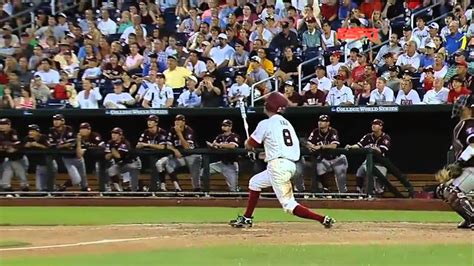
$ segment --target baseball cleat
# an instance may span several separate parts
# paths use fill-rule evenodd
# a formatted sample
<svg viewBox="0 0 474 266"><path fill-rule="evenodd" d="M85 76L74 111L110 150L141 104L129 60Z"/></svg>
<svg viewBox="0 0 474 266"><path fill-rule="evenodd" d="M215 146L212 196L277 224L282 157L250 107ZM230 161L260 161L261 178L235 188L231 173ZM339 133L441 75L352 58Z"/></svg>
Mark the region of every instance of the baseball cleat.
<svg viewBox="0 0 474 266"><path fill-rule="evenodd" d="M328 229L332 227L335 222L336 222L335 219L332 218L328 216L325 216L323 222L321 223L324 227Z"/></svg>
<svg viewBox="0 0 474 266"><path fill-rule="evenodd" d="M250 218L248 218L244 216L239 215L235 220L231 220L228 224L235 228L248 228L252 227L253 223L252 217Z"/></svg>
<svg viewBox="0 0 474 266"><path fill-rule="evenodd" d="M469 223L468 221L464 220L458 224L457 228L460 229L468 229L472 228L473 224L474 223Z"/></svg>

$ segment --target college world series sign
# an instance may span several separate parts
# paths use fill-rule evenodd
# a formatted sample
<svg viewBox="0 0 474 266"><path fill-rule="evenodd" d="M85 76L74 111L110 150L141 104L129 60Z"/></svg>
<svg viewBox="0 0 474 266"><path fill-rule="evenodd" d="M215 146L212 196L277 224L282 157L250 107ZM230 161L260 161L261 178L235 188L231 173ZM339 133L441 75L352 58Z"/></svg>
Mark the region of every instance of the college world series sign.
<svg viewBox="0 0 474 266"><path fill-rule="evenodd" d="M340 113L372 113L391 112L399 112L399 106L349 106L345 107L339 106L337 107L333 107L331 108L331 112Z"/></svg>

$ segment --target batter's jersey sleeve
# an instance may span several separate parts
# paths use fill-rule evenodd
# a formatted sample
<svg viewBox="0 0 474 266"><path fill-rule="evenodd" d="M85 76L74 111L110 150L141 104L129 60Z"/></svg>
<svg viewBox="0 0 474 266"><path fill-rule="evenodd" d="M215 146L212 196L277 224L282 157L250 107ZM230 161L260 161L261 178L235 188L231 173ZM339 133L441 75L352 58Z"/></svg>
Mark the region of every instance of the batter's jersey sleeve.
<svg viewBox="0 0 474 266"><path fill-rule="evenodd" d="M262 143L265 137L266 133L268 129L268 119L261 121L257 126L257 127L251 136L252 139L259 144L263 144Z"/></svg>

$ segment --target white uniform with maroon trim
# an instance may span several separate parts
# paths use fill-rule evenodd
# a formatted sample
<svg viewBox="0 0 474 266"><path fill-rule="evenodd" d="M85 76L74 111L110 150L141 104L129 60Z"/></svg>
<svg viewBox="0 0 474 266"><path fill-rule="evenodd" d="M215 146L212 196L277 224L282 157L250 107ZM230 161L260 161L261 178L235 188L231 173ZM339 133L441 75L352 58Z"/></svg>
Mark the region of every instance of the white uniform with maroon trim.
<svg viewBox="0 0 474 266"><path fill-rule="evenodd" d="M297 204L294 198L292 185L290 181L296 171L296 167L295 162L299 160L300 156L300 147L298 138L291 123L279 114L275 114L269 118L264 120L259 123L255 131L252 133L251 138L259 144L263 143L265 151L267 165L267 169L257 174L250 179L249 184L249 189L256 191L261 191L261 189L268 187L272 187L280 203L285 211L292 213Z"/></svg>

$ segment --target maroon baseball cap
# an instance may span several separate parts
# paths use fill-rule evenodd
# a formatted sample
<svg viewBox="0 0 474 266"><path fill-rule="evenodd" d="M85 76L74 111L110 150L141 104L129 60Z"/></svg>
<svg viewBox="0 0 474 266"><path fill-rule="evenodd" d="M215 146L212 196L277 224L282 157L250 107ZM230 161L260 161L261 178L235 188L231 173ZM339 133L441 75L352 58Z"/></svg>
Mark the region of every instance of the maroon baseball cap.
<svg viewBox="0 0 474 266"><path fill-rule="evenodd" d="M89 123L85 122L83 123L81 123L79 128L82 129L91 129L91 127Z"/></svg>
<svg viewBox="0 0 474 266"><path fill-rule="evenodd" d="M184 115L180 114L178 114L177 116L176 114L175 121L178 120L185 121L186 120Z"/></svg>
<svg viewBox="0 0 474 266"><path fill-rule="evenodd" d="M115 133L118 134L123 135L123 130L121 128L117 127L113 128L111 131L111 133Z"/></svg>
<svg viewBox="0 0 474 266"><path fill-rule="evenodd" d="M380 119L374 119L372 122L372 124L375 124L380 126L384 126L384 122Z"/></svg>
<svg viewBox="0 0 474 266"><path fill-rule="evenodd" d="M3 125L10 125L11 123L10 119L6 118L2 118L1 120L0 118L0 124Z"/></svg>
<svg viewBox="0 0 474 266"><path fill-rule="evenodd" d="M149 115L151 116L148 116L147 120L150 121L158 122L159 120L158 116L154 115Z"/></svg>
<svg viewBox="0 0 474 266"><path fill-rule="evenodd" d="M322 115L320 115L318 119L318 121L325 122L329 122L330 120L329 116L324 114Z"/></svg>
<svg viewBox="0 0 474 266"><path fill-rule="evenodd" d="M230 126L234 125L233 124L232 120L228 119L224 119L226 120L223 120L222 125Z"/></svg>

